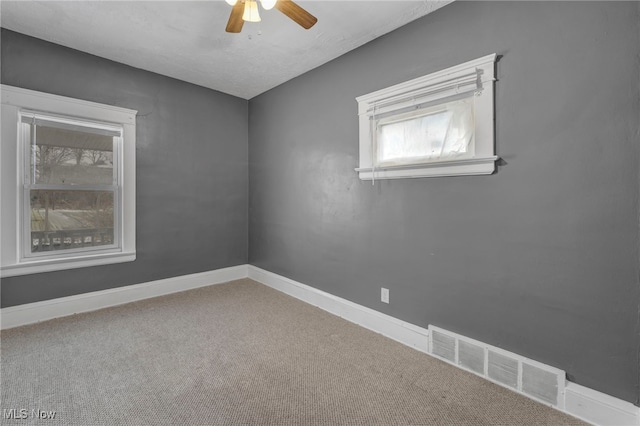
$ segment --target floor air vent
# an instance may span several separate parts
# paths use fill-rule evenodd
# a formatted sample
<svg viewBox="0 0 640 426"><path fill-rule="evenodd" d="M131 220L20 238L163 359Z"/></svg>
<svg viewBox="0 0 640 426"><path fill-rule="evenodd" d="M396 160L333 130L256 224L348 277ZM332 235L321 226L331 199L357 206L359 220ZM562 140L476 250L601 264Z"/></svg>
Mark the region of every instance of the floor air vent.
<svg viewBox="0 0 640 426"><path fill-rule="evenodd" d="M459 343L458 360L458 364L463 367L481 375L484 374L484 367L485 351L483 347L460 339Z"/></svg>
<svg viewBox="0 0 640 426"><path fill-rule="evenodd" d="M554 373L553 373L529 364L526 362L522 362L522 392L528 395L531 395L554 406L558 405L559 383L558 379Z"/></svg>
<svg viewBox="0 0 640 426"><path fill-rule="evenodd" d="M531 398L560 409L563 399L559 397L564 393L565 379L565 372L518 355L430 325L429 330L429 343L428 352L437 357Z"/></svg>
<svg viewBox="0 0 640 426"><path fill-rule="evenodd" d="M431 339L431 343L432 353L442 358L451 362L455 362L455 358L456 348L455 349L456 339L453 337L448 335L434 330L430 333Z"/></svg>

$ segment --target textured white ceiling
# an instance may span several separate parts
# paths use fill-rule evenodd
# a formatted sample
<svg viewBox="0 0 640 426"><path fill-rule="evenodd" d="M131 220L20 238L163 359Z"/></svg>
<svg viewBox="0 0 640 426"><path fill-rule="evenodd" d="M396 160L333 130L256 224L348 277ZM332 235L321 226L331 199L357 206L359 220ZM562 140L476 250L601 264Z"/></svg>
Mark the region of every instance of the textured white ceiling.
<svg viewBox="0 0 640 426"><path fill-rule="evenodd" d="M453 0L373 1L363 0L341 1L298 0L298 4L318 18L318 24L306 31L277 10L261 11L262 23L245 23L241 34L226 33L225 28L231 7L222 0L192 1L14 1L2 0L0 4L0 19L2 27L139 68L165 75L247 99L251 98L443 6Z"/></svg>

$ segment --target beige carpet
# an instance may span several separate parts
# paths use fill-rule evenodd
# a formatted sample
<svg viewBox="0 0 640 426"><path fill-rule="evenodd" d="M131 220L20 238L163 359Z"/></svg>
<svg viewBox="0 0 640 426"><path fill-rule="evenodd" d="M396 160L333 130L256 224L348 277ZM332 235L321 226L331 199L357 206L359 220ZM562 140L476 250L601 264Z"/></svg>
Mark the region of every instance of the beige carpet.
<svg viewBox="0 0 640 426"><path fill-rule="evenodd" d="M3 420L2 424L84 425L410 425L576 425L584 423L304 303L250 280L243 280L4 331L1 336L1 409L27 410L27 420ZM35 420L31 410L56 411L54 420Z"/></svg>

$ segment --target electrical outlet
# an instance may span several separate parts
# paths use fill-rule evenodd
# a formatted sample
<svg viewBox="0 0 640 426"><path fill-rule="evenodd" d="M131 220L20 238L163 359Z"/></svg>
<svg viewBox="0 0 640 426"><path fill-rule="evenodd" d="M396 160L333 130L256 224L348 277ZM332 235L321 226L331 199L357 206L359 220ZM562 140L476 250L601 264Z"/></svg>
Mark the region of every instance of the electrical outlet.
<svg viewBox="0 0 640 426"><path fill-rule="evenodd" d="M388 304L389 302L389 289L383 288L381 288L381 301Z"/></svg>

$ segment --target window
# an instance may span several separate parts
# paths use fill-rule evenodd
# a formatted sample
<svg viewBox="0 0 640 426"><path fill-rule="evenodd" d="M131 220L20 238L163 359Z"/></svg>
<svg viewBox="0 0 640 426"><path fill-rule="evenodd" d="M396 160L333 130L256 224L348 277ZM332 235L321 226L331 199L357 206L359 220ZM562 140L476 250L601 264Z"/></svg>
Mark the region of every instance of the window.
<svg viewBox="0 0 640 426"><path fill-rule="evenodd" d="M135 260L135 111L62 97L2 85L2 146L0 150L2 167L2 214L1 218L2 244L1 258L2 276L9 276Z"/></svg>
<svg viewBox="0 0 640 426"><path fill-rule="evenodd" d="M359 106L360 164L356 170L362 180L486 174L492 174L495 169L494 128L493 90L495 54L488 56L366 95L357 98Z"/></svg>

